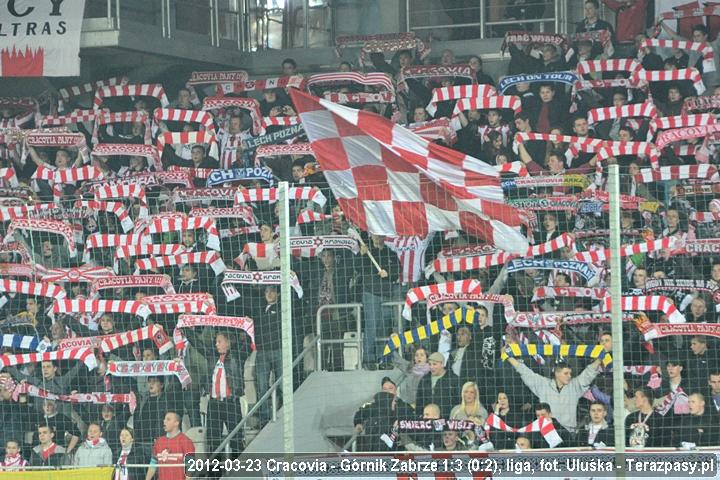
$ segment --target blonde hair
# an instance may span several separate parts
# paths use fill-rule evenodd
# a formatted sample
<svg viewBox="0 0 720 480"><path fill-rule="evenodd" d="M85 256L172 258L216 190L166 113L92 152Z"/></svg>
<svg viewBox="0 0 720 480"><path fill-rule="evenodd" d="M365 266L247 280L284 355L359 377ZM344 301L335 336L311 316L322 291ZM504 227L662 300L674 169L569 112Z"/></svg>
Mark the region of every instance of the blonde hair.
<svg viewBox="0 0 720 480"><path fill-rule="evenodd" d="M481 417L481 406L479 398L479 388L475 382L466 382L463 386L461 392L461 400L460 405L463 412L470 416L476 416ZM464 398L464 393L469 389L474 389L475 393L475 398L474 402L470 405L466 404ZM470 411L468 411L468 407L470 407Z"/></svg>

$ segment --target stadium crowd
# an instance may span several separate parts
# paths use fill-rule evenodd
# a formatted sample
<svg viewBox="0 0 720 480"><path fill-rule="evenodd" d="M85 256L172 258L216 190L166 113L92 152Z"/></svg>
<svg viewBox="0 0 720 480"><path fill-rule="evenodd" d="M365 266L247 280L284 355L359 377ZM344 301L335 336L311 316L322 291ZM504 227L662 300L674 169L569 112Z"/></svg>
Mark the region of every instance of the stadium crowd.
<svg viewBox="0 0 720 480"><path fill-rule="evenodd" d="M720 365L717 346L720 293L720 205L715 114L720 108L716 45L701 16L688 32L675 33L664 20L656 31L628 18L642 1L618 2L617 32L599 17L597 1L588 0L576 36L508 32L505 45L511 56L508 76L490 78L477 55L462 63L447 49L434 65L425 44L406 34L360 40L362 70L344 61L336 73L312 75L285 59L278 78L252 81L242 72L196 72L171 104L162 86L117 79L64 89L38 99L0 99L1 307L0 442L4 451L3 467L118 464L118 479L152 478L156 467L140 472L121 468L126 464L171 464L194 452L197 427L205 427L205 450L213 451L242 418L242 400L250 384L260 399L281 372L277 181L291 183L293 350L297 356L311 340L320 306L362 303L362 368L389 370L376 395L354 418L359 450L446 450L613 446L612 408L626 409L627 444L633 447L696 447L720 445ZM461 230L392 237L362 233L336 199L338 179L325 176L288 91L295 88L384 117L433 142L497 167L507 203L527 213L522 232L531 245L527 255L512 256ZM621 166L623 258L625 405L612 405L612 347L607 300L608 267L607 165ZM349 310L325 308L320 317L322 338L342 338L356 322ZM342 347L327 346L322 369L345 369ZM397 317L382 302L405 302L405 334L397 331ZM308 360L293 373L298 385L314 367ZM258 427L272 416L269 401L259 410ZM159 479L180 478L181 470L161 468ZM242 431L229 442L233 451L243 450ZM653 38L662 29L677 43Z"/></svg>

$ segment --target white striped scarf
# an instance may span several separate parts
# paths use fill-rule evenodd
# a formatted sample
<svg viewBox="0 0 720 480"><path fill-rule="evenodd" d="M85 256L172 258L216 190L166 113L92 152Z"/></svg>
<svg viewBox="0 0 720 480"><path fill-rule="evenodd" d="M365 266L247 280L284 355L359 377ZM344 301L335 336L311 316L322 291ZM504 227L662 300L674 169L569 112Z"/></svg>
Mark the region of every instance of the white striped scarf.
<svg viewBox="0 0 720 480"><path fill-rule="evenodd" d="M206 97L203 102L202 110L211 110L224 109L231 107L240 108L249 112L252 122L254 135L263 135L265 132L261 124L262 115L260 109L259 103L256 99L250 98L215 96L214 96L212 97Z"/></svg>
<svg viewBox="0 0 720 480"><path fill-rule="evenodd" d="M352 93L326 92L323 96L323 98L332 102L344 105L351 104L365 104L370 103L393 104L396 100L395 94L392 92L356 92Z"/></svg>
<svg viewBox="0 0 720 480"><path fill-rule="evenodd" d="M457 133L450 120L445 117L440 118L422 122L418 122L407 125L407 128L421 137L429 141L442 140L448 145L453 145L457 140Z"/></svg>
<svg viewBox="0 0 720 480"><path fill-rule="evenodd" d="M106 353L128 345L148 340L153 340L161 355L172 348L172 344L164 331L162 326L155 324L124 332L101 336L99 344L101 350Z"/></svg>
<svg viewBox="0 0 720 480"><path fill-rule="evenodd" d="M99 143L98 132L100 126L116 123L134 123L138 122L143 123L145 127L144 138L144 143L147 145L151 144L152 135L151 124L151 120L148 114L143 111L128 111L124 112L110 112L98 113L96 116L92 136L92 142L94 145Z"/></svg>
<svg viewBox="0 0 720 480"><path fill-rule="evenodd" d="M97 201L93 200L89 201L79 200L75 204L75 208L85 208L112 213L117 217L124 232L126 233L132 230L134 226L133 221L122 203L120 202Z"/></svg>
<svg viewBox="0 0 720 480"><path fill-rule="evenodd" d="M522 104L520 98L516 96L496 95L498 96L494 96L469 98L465 98L458 100L453 111L453 117L457 116L462 111L478 109L512 109L515 113L519 113L522 109Z"/></svg>
<svg viewBox="0 0 720 480"><path fill-rule="evenodd" d="M306 80L302 75L295 75L293 76L284 76L271 78L250 80L238 82L226 83L222 83L218 84L217 89L218 94L223 94L253 91L260 91L269 89L284 88L296 88L304 91Z"/></svg>
<svg viewBox="0 0 720 480"><path fill-rule="evenodd" d="M700 223L705 223L720 222L720 212L691 212L689 218L692 221Z"/></svg>
<svg viewBox="0 0 720 480"><path fill-rule="evenodd" d="M660 151L651 143L647 142L625 141L607 141L597 152L597 160L601 161L621 155L628 155L637 156L642 155L646 157L650 160L653 169L659 168L659 163Z"/></svg>
<svg viewBox="0 0 720 480"><path fill-rule="evenodd" d="M26 349L44 352L48 345L44 345L40 338L36 336L31 336L15 334L3 334L0 338L0 346L2 347L20 349Z"/></svg>
<svg viewBox="0 0 720 480"><path fill-rule="evenodd" d="M622 298L622 311L640 311L659 310L666 314L670 323L686 323L686 319L677 309L670 299L664 296L627 296ZM606 297L601 304L602 311L611 311L611 297Z"/></svg>
<svg viewBox="0 0 720 480"><path fill-rule="evenodd" d="M720 182L720 176L715 166L707 164L701 164L699 165L683 165L663 166L656 169L641 169L634 177L635 183L653 183L663 181L693 179L699 179L708 180L712 182Z"/></svg>
<svg viewBox="0 0 720 480"><path fill-rule="evenodd" d="M91 282L98 278L114 275L110 268L101 266L84 266L73 268L61 268L47 269L38 264L36 265L37 273L42 281L47 282L69 282L73 283L82 282Z"/></svg>
<svg viewBox="0 0 720 480"><path fill-rule="evenodd" d="M205 132L201 131L199 132L166 132L159 135L156 144L159 156L162 157L164 149L167 144L180 144L184 145L189 144L209 144L209 150L208 155L213 158L218 158L218 144L216 136L211 132L207 131Z"/></svg>
<svg viewBox="0 0 720 480"><path fill-rule="evenodd" d="M432 92L432 97L425 110L432 116L437 112L437 103L445 101L467 98L472 98L494 96L497 94L496 89L490 85L480 84L482 85L475 84L471 85L466 85L447 87L435 88Z"/></svg>
<svg viewBox="0 0 720 480"><path fill-rule="evenodd" d="M95 120L98 112L93 109L77 109L67 114L61 115L46 115L41 118L39 124L40 127L52 127L69 125L86 122L90 122Z"/></svg>
<svg viewBox="0 0 720 480"><path fill-rule="evenodd" d="M412 288L407 293L402 312L402 317L410 321L412 305L426 299L431 295L440 296L451 296L457 293L463 293L470 294L481 293L483 287L478 280L472 279L461 280Z"/></svg>
<svg viewBox="0 0 720 480"><path fill-rule="evenodd" d="M68 184L72 184L83 181L94 180L99 180L104 178L102 171L96 167L87 165L85 166L60 169L46 164L38 166L32 177L34 179L47 181L53 189L54 201L60 201L62 197L63 191L62 185Z"/></svg>
<svg viewBox="0 0 720 480"><path fill-rule="evenodd" d="M336 219L336 215L332 214L325 214L311 210L306 209L301 211L296 220L296 224L299 225L321 221Z"/></svg>
<svg viewBox="0 0 720 480"><path fill-rule="evenodd" d="M85 245L85 254L89 250L97 248L110 248L128 245L141 246L136 244L144 244L151 243L151 238L145 235L136 233L130 234L115 234L93 233L87 237ZM89 259L84 261L89 261Z"/></svg>
<svg viewBox="0 0 720 480"><path fill-rule="evenodd" d="M276 188L255 188L251 189L241 189L236 191L235 198L235 205L239 204L265 201L273 203L277 201L279 197L279 190ZM315 187L291 187L288 191L289 198L293 200L304 200L311 201L323 208L327 200L320 190Z"/></svg>
<svg viewBox="0 0 720 480"><path fill-rule="evenodd" d="M485 427L488 436L490 428L513 433L532 433L539 432L551 448L553 448L561 444L562 440L555 428L552 421L544 417L539 418L524 427L514 428L507 425L502 418L494 413L491 413L486 420Z"/></svg>
<svg viewBox="0 0 720 480"><path fill-rule="evenodd" d="M255 155L256 159L261 158L282 155L310 155L315 156L310 143L294 143L292 144L261 145L257 149Z"/></svg>
<svg viewBox="0 0 720 480"><path fill-rule="evenodd" d="M73 228L65 222L53 220L37 219L16 219L11 221L8 227L4 242L7 243L12 239L16 230L26 230L34 232L42 232L62 235L66 241L70 256L73 258L77 256L77 249L75 245Z"/></svg>
<svg viewBox="0 0 720 480"><path fill-rule="evenodd" d="M624 105L617 107L604 107L592 109L588 112L587 122L592 124L608 120L623 118L642 117L657 118L658 114L654 104L650 101L642 102L644 103Z"/></svg>
<svg viewBox="0 0 720 480"><path fill-rule="evenodd" d="M140 144L136 144L98 143L93 148L91 155L96 156L140 156L148 159L148 164L152 163L158 172L162 170L162 166L157 149L154 145Z"/></svg>
<svg viewBox="0 0 720 480"><path fill-rule="evenodd" d="M683 127L688 127L712 124L716 123L716 119L714 115L707 113L701 113L697 114L689 114L666 117L655 118L650 122L648 135L654 135L658 130L673 129Z"/></svg>
<svg viewBox="0 0 720 480"><path fill-rule="evenodd" d="M11 206L7 207L0 207L0 221L6 221L25 218L29 218L33 214L43 211L52 210L58 208L58 205L54 203L44 203L40 204Z"/></svg>
<svg viewBox="0 0 720 480"><path fill-rule="evenodd" d="M639 48L657 47L661 48L689 50L697 52L701 55L703 59L702 64L703 72L706 73L714 72L716 70L715 65L715 56L712 48L710 44L702 42L682 41L665 39L647 38L641 41Z"/></svg>
<svg viewBox="0 0 720 480"><path fill-rule="evenodd" d="M703 112L720 108L720 96L716 95L711 96L695 97L687 97L684 101L681 112L684 116L690 113L690 112L697 111ZM714 115L713 120L714 122Z"/></svg>
<svg viewBox="0 0 720 480"><path fill-rule="evenodd" d="M77 393L65 394L56 394L45 390L36 386L25 383L19 385L13 393L13 398L22 394L26 394L33 397L72 403L89 403L102 405L115 403L128 404L131 415L136 408L137 404L135 393L131 392L126 394L116 394L105 392Z"/></svg>
<svg viewBox="0 0 720 480"><path fill-rule="evenodd" d="M674 249L678 241L677 237L667 237L636 244L625 245L621 247L621 257L631 256L636 254L652 252L664 249ZM589 263L597 263L608 260L610 256L610 249L600 248L592 251L581 252L575 253L575 259Z"/></svg>
<svg viewBox="0 0 720 480"><path fill-rule="evenodd" d="M242 148L243 132L233 133L223 129L220 133L220 160L219 164L221 169L230 169L239 162L237 157Z"/></svg>
<svg viewBox="0 0 720 480"><path fill-rule="evenodd" d="M125 85L129 80L125 77L112 77L108 79L96 81L58 89L58 92L64 101L68 101L72 98L86 94L93 93L98 89L108 86Z"/></svg>
<svg viewBox="0 0 720 480"><path fill-rule="evenodd" d="M582 76L590 73L601 72L628 72L633 73L641 70L642 68L641 64L635 59L626 58L624 59L592 60L579 61L576 68L578 75Z"/></svg>
<svg viewBox="0 0 720 480"><path fill-rule="evenodd" d="M94 100L94 108L99 109L102 105L104 99L110 97L131 97L146 96L153 97L159 100L161 104L164 108L169 106L168 98L162 85L160 84L135 84L131 85L110 85L101 87L96 90Z"/></svg>
<svg viewBox="0 0 720 480"><path fill-rule="evenodd" d="M586 297L595 300L601 300L608 295L607 290L603 288L577 287L562 287L540 286L535 289L531 302L536 302L542 299L548 298L567 297Z"/></svg>
<svg viewBox="0 0 720 480"><path fill-rule="evenodd" d="M47 352L20 354L10 354L0 355L0 369L10 366L14 366L32 363L63 360L76 360L81 361L86 365L89 370L93 370L97 365L97 361L92 348L78 348L76 349L62 350Z"/></svg>
<svg viewBox="0 0 720 480"><path fill-rule="evenodd" d="M689 408L688 404L689 398L688 394L684 391L682 387L677 387L676 391L670 392L662 398L659 404L654 408L660 415L664 416L672 409L674 414L679 415L689 414Z"/></svg>
<svg viewBox="0 0 720 480"><path fill-rule="evenodd" d="M271 116L269 117L262 117L261 122L262 127L266 128L269 126L291 126L300 124L300 116Z"/></svg>
<svg viewBox="0 0 720 480"><path fill-rule="evenodd" d="M499 173L513 173L519 175L517 176L526 177L530 176L528 171L524 164L520 161L516 161L512 162L509 162L501 165L495 166Z"/></svg>
<svg viewBox="0 0 720 480"><path fill-rule="evenodd" d="M706 88L702 80L701 74L694 68L684 68L686 69L670 70L654 70L648 71L643 69L634 73L633 78L647 82L672 81L677 82L683 80L692 81L697 94L700 95L704 92Z"/></svg>
<svg viewBox="0 0 720 480"><path fill-rule="evenodd" d="M98 294L99 291L108 289L137 287L152 288L161 288L165 294L174 294L175 292L171 279L168 275L159 274L149 275L127 275L99 278L91 283L88 294L91 298Z"/></svg>
<svg viewBox="0 0 720 480"><path fill-rule="evenodd" d="M144 255L151 255L155 256L162 255L174 255L187 252L187 248L181 244L153 244L149 242L145 244L129 244L120 246L116 249L115 256L116 259L127 258Z"/></svg>
<svg viewBox="0 0 720 480"><path fill-rule="evenodd" d="M36 147L58 147L77 148L84 160L87 161L89 157L89 151L86 144L86 139L84 134L68 132L66 127L59 127L56 129L37 129L27 131L24 138L25 145ZM22 157L23 161L29 153L29 149L23 149Z"/></svg>
<svg viewBox="0 0 720 480"><path fill-rule="evenodd" d="M229 328L238 328L243 330L251 337L251 348L255 350L255 335L253 319L248 317L235 317L211 315L189 315L185 314L180 316L173 333L173 339L178 354L182 357L186 351L188 343L187 339L182 333L181 329L202 326Z"/></svg>
<svg viewBox="0 0 720 480"><path fill-rule="evenodd" d="M219 253L215 251L209 251L205 252L200 252L184 253L166 256L159 256L136 260L135 265L137 271L162 268L181 265L190 263L197 264L207 264L212 268L216 276L221 274L225 271L226 267Z"/></svg>
<svg viewBox="0 0 720 480"><path fill-rule="evenodd" d="M171 294L148 296L144 297L142 302L145 303L153 314L201 313L207 315L211 315L216 312L216 308L212 295L205 293L193 293L189 294Z"/></svg>
<svg viewBox="0 0 720 480"><path fill-rule="evenodd" d="M691 138L707 137L706 142L712 139L712 143L716 143L715 135L720 131L720 124L716 123L712 123L707 125L701 125L689 127L685 127L664 131L657 136L656 143L657 147L661 149L672 143ZM707 163L706 159L703 163ZM706 143L702 145L705 147Z"/></svg>
<svg viewBox="0 0 720 480"><path fill-rule="evenodd" d="M239 218L244 220L249 225L254 225L256 222L254 215L253 208L247 205L243 205L238 207L221 207L199 208L193 208L190 212L189 216L201 217L224 218Z"/></svg>
<svg viewBox="0 0 720 480"><path fill-rule="evenodd" d="M372 86L381 86L390 91L394 91L394 87L392 79L388 74L380 72L363 73L353 72L331 72L311 75L307 81L307 86L318 85L336 85L349 83Z"/></svg>
<svg viewBox="0 0 720 480"><path fill-rule="evenodd" d="M3 278L0 278L0 292L20 293L25 295L40 296L51 298L61 299L65 298L66 294L63 288L57 285L45 282L36 282L15 280Z"/></svg>
<svg viewBox="0 0 720 480"><path fill-rule="evenodd" d="M137 200L140 206L138 218L144 218L148 216L148 204L145 190L142 185L134 184L119 184L117 185L95 185L93 191L95 200L99 201L111 199L124 199L131 198Z"/></svg>
<svg viewBox="0 0 720 480"><path fill-rule="evenodd" d="M487 255L460 257L451 257L439 258L433 261L432 268L426 268L426 279L431 276L433 272L449 272L462 271L486 268L497 265L501 265L517 258L538 256L567 247L573 250L575 247L574 239L565 232L559 236L549 241L542 244L530 246L525 255L517 255L501 251Z"/></svg>
<svg viewBox="0 0 720 480"><path fill-rule="evenodd" d="M53 305L53 313L64 313L68 314L75 313L121 313L141 316L145 321L151 312L147 305L139 301L131 300L96 300L78 299L66 300L56 300Z"/></svg>
<svg viewBox="0 0 720 480"><path fill-rule="evenodd" d="M147 234L153 234L177 231L199 230L204 230L207 235L207 239L206 246L214 250L221 250L220 241L215 219L208 217L189 217L184 214L177 214L172 217L165 216L158 218L152 218L144 233Z"/></svg>
<svg viewBox="0 0 720 480"><path fill-rule="evenodd" d="M153 360L151 361L113 361L108 363L107 375L123 377L154 376L164 376L175 375L185 389L191 382L191 378L182 360Z"/></svg>
<svg viewBox="0 0 720 480"><path fill-rule="evenodd" d="M156 108L152 117L157 124L161 121L170 121L188 123L198 123L202 125L205 130L215 133L216 129L212 115L205 111L193 110L188 110L176 108Z"/></svg>

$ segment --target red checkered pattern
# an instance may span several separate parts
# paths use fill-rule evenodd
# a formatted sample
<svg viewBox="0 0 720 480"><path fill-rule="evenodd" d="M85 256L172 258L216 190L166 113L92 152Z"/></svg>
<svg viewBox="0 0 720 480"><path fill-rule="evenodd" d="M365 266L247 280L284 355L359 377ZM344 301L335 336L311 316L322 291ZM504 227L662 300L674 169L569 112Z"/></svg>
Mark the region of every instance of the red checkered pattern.
<svg viewBox="0 0 720 480"><path fill-rule="evenodd" d="M65 238L70 255L73 258L77 256L77 249L75 245L73 228L65 222L53 220L37 219L14 219L8 227L4 242L8 243L13 237L15 230L23 230L36 231L61 235Z"/></svg>
<svg viewBox="0 0 720 480"><path fill-rule="evenodd" d="M9 186L14 188L20 185L19 184L14 168L10 167L0 168L0 180L7 183Z"/></svg>
<svg viewBox="0 0 720 480"><path fill-rule="evenodd" d="M676 82L683 80L688 80L693 82L693 85L698 95L700 95L707 89L703 83L701 74L694 68L685 68L687 69L669 70L654 70L648 71L643 69L633 74L633 78L647 82L657 82L662 81L667 82L671 81Z"/></svg>
<svg viewBox="0 0 720 480"><path fill-rule="evenodd" d="M106 125L116 123L134 123L138 122L143 123L145 127L144 136L144 143L147 145L151 144L152 134L150 117L145 111L129 111L127 112L112 112L98 113L96 117L92 134L92 143L95 144L99 143L98 134L98 130L101 125Z"/></svg>
<svg viewBox="0 0 720 480"><path fill-rule="evenodd" d="M657 118L657 111L653 103L649 101L645 102L638 104L623 105L619 107L607 107L592 109L588 112L588 123L593 124L603 121L623 118L642 117Z"/></svg>
<svg viewBox="0 0 720 480"><path fill-rule="evenodd" d="M159 155L161 158L166 144L209 144L210 148L209 152L209 156L213 158L218 158L218 145L216 136L211 132L165 132L158 137L156 144Z"/></svg>
<svg viewBox="0 0 720 480"><path fill-rule="evenodd" d="M715 182L720 182L720 176L716 167L708 164L700 164L698 165L683 165L663 166L656 170L652 169L641 169L639 173L634 176L635 183L653 183L662 181L692 179L703 179Z"/></svg>
<svg viewBox="0 0 720 480"><path fill-rule="evenodd" d="M214 219L207 217L189 217L183 214L178 214L172 217L166 216L158 218L153 218L143 233L150 234L178 231L199 230L204 230L207 235L207 247L216 250L220 250L220 242L218 230Z"/></svg>
<svg viewBox="0 0 720 480"><path fill-rule="evenodd" d="M212 296L206 293L195 293L193 294L175 294L146 296L142 300L148 307L153 314L201 313L208 315L212 315L217 311Z"/></svg>
<svg viewBox="0 0 720 480"><path fill-rule="evenodd" d="M185 264L206 264L210 266L216 275L219 275L225 271L226 267L219 253L215 251L210 251L206 252L202 252L184 253L167 256L159 256L136 260L135 264L137 271L163 268L171 266L177 266Z"/></svg>
<svg viewBox="0 0 720 480"><path fill-rule="evenodd" d="M499 96L494 96L474 98L465 98L458 100L453 111L453 116L457 116L462 111L478 109L512 109L516 114L522 111L522 103L520 98L516 96L509 96L497 95Z"/></svg>
<svg viewBox="0 0 720 480"><path fill-rule="evenodd" d="M284 155L309 155L314 156L314 153L309 143L295 143L292 144L262 145L257 148L255 155L256 159L266 157Z"/></svg>
<svg viewBox="0 0 720 480"><path fill-rule="evenodd" d="M514 227L519 227L524 220L516 209L503 204L503 196L498 173L494 168L469 156L429 142L378 115L334 104L291 89L291 95L324 173L345 215L362 229L380 235L425 237L430 232L462 229L491 243L502 244L507 251L523 253L527 250L527 241Z"/></svg>
<svg viewBox="0 0 720 480"><path fill-rule="evenodd" d="M78 348L76 349L60 350L56 351L39 353L17 354L12 354L0 355L0 369L10 366L14 366L47 361L70 360L75 360L82 361L90 371L97 366L97 361L92 348Z"/></svg>
<svg viewBox="0 0 720 480"><path fill-rule="evenodd" d="M0 292L6 292L21 293L26 295L39 296L62 299L66 296L64 289L59 286L53 284L42 282L21 281L8 279L2 278L4 279L0 279Z"/></svg>
<svg viewBox="0 0 720 480"><path fill-rule="evenodd" d="M159 100L162 107L169 107L169 102L167 96L161 84L135 84L133 85L126 85L104 86L97 89L94 99L94 108L99 109L102 105L104 99L110 97L122 97L133 96L131 97L146 96L153 97Z"/></svg>
<svg viewBox="0 0 720 480"><path fill-rule="evenodd" d="M48 115L44 116L40 119L39 126L44 127L48 126L52 127L69 125L86 122L94 121L98 112L92 109L76 109L68 114L62 115Z"/></svg>
<svg viewBox="0 0 720 480"><path fill-rule="evenodd" d="M53 313L65 313L69 314L76 313L122 313L140 316L145 320L152 313L147 305L139 301L131 300L97 300L77 299L69 300L65 299L63 300L56 300L53 305Z"/></svg>
<svg viewBox="0 0 720 480"><path fill-rule="evenodd" d="M246 189L238 190L235 195L235 205L246 203L259 202L263 201L274 202L278 200L279 194L277 188L256 188L252 189ZM327 200L320 190L314 187L291 187L288 191L289 200L305 200L312 201L323 208Z"/></svg>
<svg viewBox="0 0 720 480"><path fill-rule="evenodd" d="M594 60L579 61L576 68L578 75L582 76L590 73L599 72L627 72L634 73L640 71L642 68L641 64L635 59L624 59Z"/></svg>
<svg viewBox="0 0 720 480"><path fill-rule="evenodd" d="M640 44L639 48L656 47L671 49L678 49L695 51L701 54L703 59L702 66L704 73L715 72L715 62L714 53L711 45L707 43L651 38L645 38Z"/></svg>
<svg viewBox="0 0 720 480"><path fill-rule="evenodd" d="M333 72L329 73L316 74L309 77L307 81L307 86L318 85L336 85L349 83L372 86L381 86L390 91L394 91L394 86L392 80L388 74L377 72L373 72L364 74L355 72Z"/></svg>
<svg viewBox="0 0 720 480"><path fill-rule="evenodd" d="M100 349L106 353L115 350L124 346L147 340L163 339L158 343L159 353L162 354L168 351L172 348L172 343L170 342L161 325L154 324L133 330L109 335L105 335L101 337Z"/></svg>
<svg viewBox="0 0 720 480"><path fill-rule="evenodd" d="M158 108L154 111L153 118L156 123L162 121L171 121L189 123L198 123L202 125L205 130L215 133L215 125L212 115L205 111L179 109L175 108Z"/></svg>
<svg viewBox="0 0 720 480"><path fill-rule="evenodd" d="M296 125L300 123L300 118L297 116L275 116L273 117L262 117L261 124L263 128L267 128L269 126L289 126Z"/></svg>
<svg viewBox="0 0 720 480"><path fill-rule="evenodd" d="M58 89L58 92L64 101L68 101L72 98L86 94L93 93L98 89L108 86L125 85L129 80L125 77L112 77L106 80L101 80L89 83L85 83L80 85L67 87Z"/></svg>
<svg viewBox="0 0 720 480"><path fill-rule="evenodd" d="M264 129L261 124L262 115L260 111L259 102L255 99L251 98L231 97L225 97L221 95L220 96L206 97L203 101L202 109L207 110L226 109L232 107L238 108L249 111L252 121L254 135L260 135L264 134Z"/></svg>
<svg viewBox="0 0 720 480"><path fill-rule="evenodd" d="M94 187L94 199L98 201L110 199L125 199L129 198L136 199L140 206L140 210L138 214L138 218L144 218L148 216L148 206L147 199L144 188L140 185L134 184L121 184L117 185L99 185Z"/></svg>
<svg viewBox="0 0 720 480"><path fill-rule="evenodd" d="M147 158L149 163L152 163L155 167L156 171L162 170L162 165L156 147L152 145L142 144L122 144L114 143L110 144L102 143L98 143L93 148L91 155L96 156L139 156Z"/></svg>
<svg viewBox="0 0 720 480"><path fill-rule="evenodd" d="M121 202L94 201L86 201L78 200L75 204L75 208L88 208L94 210L103 211L115 214L117 217L125 233L133 229L134 224L129 214Z"/></svg>
<svg viewBox="0 0 720 480"><path fill-rule="evenodd" d="M661 311L666 315L670 323L686 323L685 317L678 311L676 307L670 299L664 296L632 296L628 297L622 297L622 311L640 311L644 312L652 310ZM602 310L607 312L611 311L611 298L606 296L601 305Z"/></svg>
<svg viewBox="0 0 720 480"><path fill-rule="evenodd" d="M621 253L621 257L631 256L636 254L657 251L663 249L671 249L675 247L677 237L667 237L646 242L622 246ZM592 251L579 252L575 254L575 259L588 263L597 263L607 261L610 255L610 249L600 248Z"/></svg>
<svg viewBox="0 0 720 480"><path fill-rule="evenodd" d="M482 84L474 84L472 85L466 85L449 87L435 88L432 92L432 97L426 109L430 115L434 115L437 110L437 103L444 101L455 100L465 98L474 98L491 96L495 96L497 93L496 89L490 85Z"/></svg>
<svg viewBox="0 0 720 480"><path fill-rule="evenodd" d="M402 313L403 318L410 320L412 305L426 299L430 294L440 295L444 294L465 293L482 293L482 287L479 281L474 279L461 280L412 288L407 293Z"/></svg>

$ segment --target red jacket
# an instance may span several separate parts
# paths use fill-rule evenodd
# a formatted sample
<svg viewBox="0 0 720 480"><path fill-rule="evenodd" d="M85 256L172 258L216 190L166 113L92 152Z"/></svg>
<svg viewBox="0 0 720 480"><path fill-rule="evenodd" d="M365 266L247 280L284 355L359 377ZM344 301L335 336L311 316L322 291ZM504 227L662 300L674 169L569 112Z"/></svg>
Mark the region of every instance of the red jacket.
<svg viewBox="0 0 720 480"><path fill-rule="evenodd" d="M616 37L618 42L633 42L635 36L645 30L646 20L646 13L648 5L648 0L636 0L632 6L628 7L623 3L613 0L602 0L607 7L616 12Z"/></svg>

